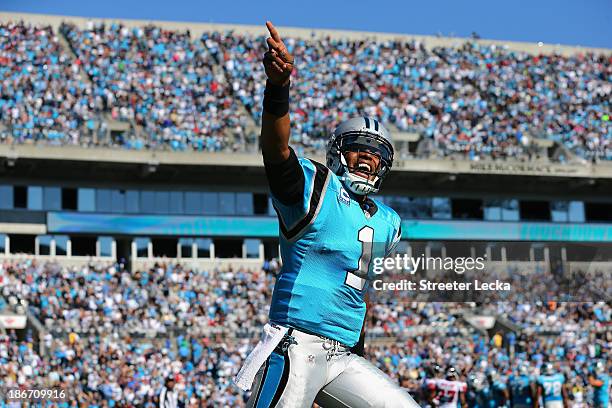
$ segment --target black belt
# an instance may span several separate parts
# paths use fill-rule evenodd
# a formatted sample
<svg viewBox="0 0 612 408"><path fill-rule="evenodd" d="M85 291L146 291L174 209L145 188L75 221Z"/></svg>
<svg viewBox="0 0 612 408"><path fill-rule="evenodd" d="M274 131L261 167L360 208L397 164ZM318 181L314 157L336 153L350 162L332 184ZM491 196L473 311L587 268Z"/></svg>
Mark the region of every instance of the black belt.
<svg viewBox="0 0 612 408"><path fill-rule="evenodd" d="M298 344L297 343L291 334L295 331L310 335L315 336L327 342L335 343L345 348L350 349L351 347L341 342L327 337L307 330L300 328L292 327L290 326L288 331L283 339L279 344L283 344L285 337L289 336L293 340L294 344Z"/></svg>
<svg viewBox="0 0 612 408"><path fill-rule="evenodd" d="M293 336L290 334L292 334L294 330L293 328L289 328L279 343L272 352L278 353L276 354L286 355L288 349L291 344L297 344L297 342Z"/></svg>

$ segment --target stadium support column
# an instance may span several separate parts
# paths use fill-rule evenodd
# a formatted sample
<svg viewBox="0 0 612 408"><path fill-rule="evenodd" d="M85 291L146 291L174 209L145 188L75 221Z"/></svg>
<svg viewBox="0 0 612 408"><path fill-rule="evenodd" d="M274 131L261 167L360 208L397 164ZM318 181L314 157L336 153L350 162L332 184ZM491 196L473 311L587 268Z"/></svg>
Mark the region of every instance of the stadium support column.
<svg viewBox="0 0 612 408"><path fill-rule="evenodd" d="M209 248L210 255L210 259L213 260L215 259L215 247L214 240L211 240Z"/></svg>
<svg viewBox="0 0 612 408"><path fill-rule="evenodd" d="M135 239L132 239L131 246L131 253L130 257L131 271L135 271L136 262L137 256L137 245Z"/></svg>
<svg viewBox="0 0 612 408"><path fill-rule="evenodd" d="M506 248L505 246L502 246L501 251L501 260L502 262L506 262L507 261Z"/></svg>
<svg viewBox="0 0 612 408"><path fill-rule="evenodd" d="M564 245L561 249L561 260L564 265L567 261L567 253L566 248Z"/></svg>

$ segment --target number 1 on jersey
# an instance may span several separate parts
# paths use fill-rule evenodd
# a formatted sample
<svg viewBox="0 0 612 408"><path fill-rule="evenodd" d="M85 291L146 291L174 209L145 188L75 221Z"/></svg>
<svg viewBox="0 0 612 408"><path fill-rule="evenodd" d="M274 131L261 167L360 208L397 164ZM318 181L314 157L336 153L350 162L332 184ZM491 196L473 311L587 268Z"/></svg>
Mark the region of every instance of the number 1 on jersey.
<svg viewBox="0 0 612 408"><path fill-rule="evenodd" d="M365 226L358 231L358 241L361 242L361 254L358 263L358 269L351 271L347 271L345 282L347 285L358 290L363 290L365 283L364 277L367 277L370 266L372 255L373 240L374 234L374 229L368 226Z"/></svg>

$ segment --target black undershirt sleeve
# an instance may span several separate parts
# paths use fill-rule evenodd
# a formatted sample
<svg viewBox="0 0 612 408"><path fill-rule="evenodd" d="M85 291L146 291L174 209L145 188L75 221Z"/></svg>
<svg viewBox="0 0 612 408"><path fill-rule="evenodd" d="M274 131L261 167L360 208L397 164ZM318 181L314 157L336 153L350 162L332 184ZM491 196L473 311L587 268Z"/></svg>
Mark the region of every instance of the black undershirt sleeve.
<svg viewBox="0 0 612 408"><path fill-rule="evenodd" d="M264 156L264 163L266 174L271 191L275 198L285 205L292 205L300 203L303 199L305 179L303 170L293 149L289 146L290 154L288 159L283 162L273 164L266 161Z"/></svg>
<svg viewBox="0 0 612 408"><path fill-rule="evenodd" d="M357 343L352 347L350 349L351 352L359 356L363 357L365 353L365 330L362 330L360 337Z"/></svg>

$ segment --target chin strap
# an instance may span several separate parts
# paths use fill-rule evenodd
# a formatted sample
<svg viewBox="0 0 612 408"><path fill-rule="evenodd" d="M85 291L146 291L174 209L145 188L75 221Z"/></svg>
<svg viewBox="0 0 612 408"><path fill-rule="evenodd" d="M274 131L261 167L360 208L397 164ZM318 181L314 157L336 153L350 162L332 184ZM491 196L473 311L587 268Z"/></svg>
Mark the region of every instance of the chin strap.
<svg viewBox="0 0 612 408"><path fill-rule="evenodd" d="M361 195L375 194L379 190L373 186L375 182L371 182L363 177L356 175L345 170L345 174L341 179L346 188L356 194Z"/></svg>

